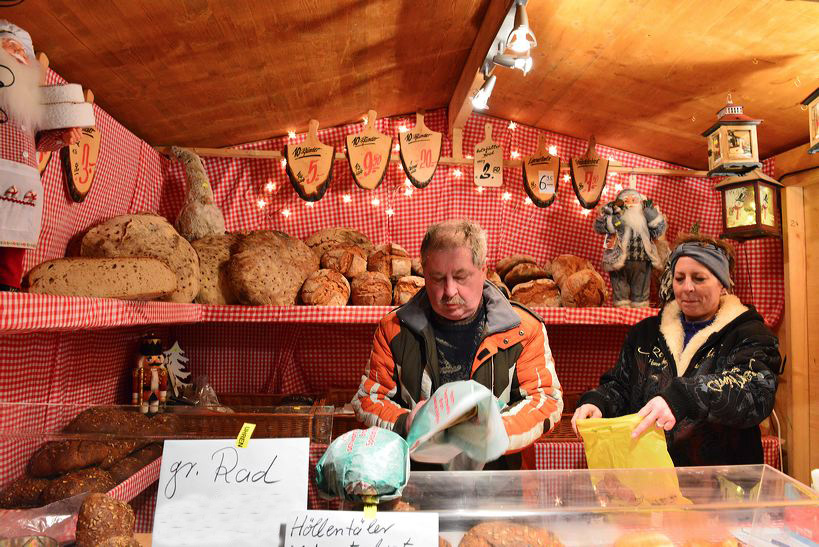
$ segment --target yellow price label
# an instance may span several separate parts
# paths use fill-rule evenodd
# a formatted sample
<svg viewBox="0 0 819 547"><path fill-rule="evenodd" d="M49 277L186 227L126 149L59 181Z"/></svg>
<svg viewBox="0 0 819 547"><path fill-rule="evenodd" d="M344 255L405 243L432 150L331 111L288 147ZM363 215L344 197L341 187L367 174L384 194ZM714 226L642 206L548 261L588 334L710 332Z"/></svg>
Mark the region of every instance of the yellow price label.
<svg viewBox="0 0 819 547"><path fill-rule="evenodd" d="M248 423L244 423L237 437L236 442L236 446L242 448L246 448L249 444L250 439L255 428L255 424Z"/></svg>
<svg viewBox="0 0 819 547"><path fill-rule="evenodd" d="M373 520L375 518L377 511L377 505L372 504L364 505L364 513L365 519L369 520Z"/></svg>

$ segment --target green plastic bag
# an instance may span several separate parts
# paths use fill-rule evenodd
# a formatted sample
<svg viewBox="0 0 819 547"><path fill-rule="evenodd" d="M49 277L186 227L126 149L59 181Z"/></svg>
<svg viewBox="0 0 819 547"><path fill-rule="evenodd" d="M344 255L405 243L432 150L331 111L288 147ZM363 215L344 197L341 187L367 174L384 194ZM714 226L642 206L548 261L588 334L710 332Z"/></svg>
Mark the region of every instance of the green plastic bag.
<svg viewBox="0 0 819 547"><path fill-rule="evenodd" d="M399 435L387 429L372 427L366 430L360 429L350 431L333 441L316 465L316 481L320 495L326 498L338 498L354 502L369 502L365 498L375 498L382 501L388 501L400 497L403 489L408 481L410 468L408 446L405 440Z"/></svg>

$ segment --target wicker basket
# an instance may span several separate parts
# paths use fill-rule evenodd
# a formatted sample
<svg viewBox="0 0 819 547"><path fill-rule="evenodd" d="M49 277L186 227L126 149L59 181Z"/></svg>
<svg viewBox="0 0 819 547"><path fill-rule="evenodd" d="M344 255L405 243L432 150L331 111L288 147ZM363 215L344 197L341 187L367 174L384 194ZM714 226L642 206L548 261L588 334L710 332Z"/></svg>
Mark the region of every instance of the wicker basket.
<svg viewBox="0 0 819 547"><path fill-rule="evenodd" d="M323 396L323 400L324 404L334 407L333 430L333 438L337 438L347 432L356 429L366 429L367 425L357 419L355 415L349 412L349 407L345 411L344 406L351 402L358 388L331 388Z"/></svg>

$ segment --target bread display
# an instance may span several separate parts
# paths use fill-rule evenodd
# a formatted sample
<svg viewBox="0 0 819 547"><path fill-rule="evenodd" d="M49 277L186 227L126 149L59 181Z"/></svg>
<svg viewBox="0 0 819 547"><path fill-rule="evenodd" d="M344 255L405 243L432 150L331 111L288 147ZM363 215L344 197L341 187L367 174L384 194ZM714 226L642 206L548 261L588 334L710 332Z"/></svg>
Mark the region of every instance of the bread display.
<svg viewBox="0 0 819 547"><path fill-rule="evenodd" d="M168 301L188 303L193 301L199 291L199 260L196 252L189 242L179 235L167 220L162 217L150 214L117 216L89 230L81 240L81 256L86 257L106 257L110 258L129 257L146 257L158 259L166 264L176 275L176 289L162 299Z"/></svg>
<svg viewBox="0 0 819 547"><path fill-rule="evenodd" d="M509 288L514 289L515 285L536 279L540 279L548 277L548 272L543 268L534 263L524 262L516 265L505 275L504 282Z"/></svg>
<svg viewBox="0 0 819 547"><path fill-rule="evenodd" d="M301 299L304 304L316 306L346 306L350 296L350 285L346 278L340 272L329 269L320 269L310 275L305 281L301 290Z"/></svg>
<svg viewBox="0 0 819 547"><path fill-rule="evenodd" d="M594 269L590 261L586 259L574 255L564 254L556 257L551 261L550 268L550 272L552 277L557 284L562 287L564 281L570 276L578 271L587 269L592 270Z"/></svg>
<svg viewBox="0 0 819 547"><path fill-rule="evenodd" d="M360 232L351 228L339 227L330 227L315 232L308 237L305 241L306 245L320 258L325 252L340 245L356 245L360 247L368 254L372 251L373 245L369 238Z"/></svg>
<svg viewBox="0 0 819 547"><path fill-rule="evenodd" d="M69 424L64 427L63 431L69 433L105 433L125 435L141 435L149 433L152 427L152 420L142 413L123 410L115 407L97 406L88 408L77 415Z"/></svg>
<svg viewBox="0 0 819 547"><path fill-rule="evenodd" d="M593 269L584 269L573 274L566 279L561 285L561 296L563 307L589 307L602 306L607 297L607 292L605 282L601 276Z"/></svg>
<svg viewBox="0 0 819 547"><path fill-rule="evenodd" d="M64 258L52 260L42 263L31 270L28 275L28 292L61 296L79 296L136 300L149 300L166 297L175 291L177 286L177 278L173 271L159 259L139 257L141 258Z"/></svg>
<svg viewBox="0 0 819 547"><path fill-rule="evenodd" d="M463 537L460 543L460 547L509 547L532 546L563 546L554 534L545 529L509 522L497 521L499 522L483 522L470 529Z"/></svg>
<svg viewBox="0 0 819 547"><path fill-rule="evenodd" d="M397 280L393 289L393 305L402 305L408 302L418 291L425 286L425 281L423 277L413 276L406 276Z"/></svg>
<svg viewBox="0 0 819 547"><path fill-rule="evenodd" d="M218 305L239 304L239 302L231 286L227 273L227 264L232 254L232 250L242 236L238 234L226 234L224 235L212 235L193 241L192 245L199 257L200 263L200 289L195 299L196 303Z"/></svg>
<svg viewBox="0 0 819 547"><path fill-rule="evenodd" d="M532 256L520 254L516 254L499 260L495 266L495 270L501 278L505 278L506 274L517 265L521 263L531 263L535 264L537 262Z"/></svg>
<svg viewBox="0 0 819 547"><path fill-rule="evenodd" d="M560 290L556 283L550 279L544 278L530 281L516 285L513 289L511 295L511 299L530 307L561 307L561 299Z"/></svg>
<svg viewBox="0 0 819 547"><path fill-rule="evenodd" d="M378 306L385 306L390 305L392 298L392 286L388 277L382 273L376 272L365 272L352 280L351 287L352 294L351 295L353 305Z"/></svg>
<svg viewBox="0 0 819 547"><path fill-rule="evenodd" d="M51 479L36 478L27 476L23 476L7 485L0 493L0 509L16 509L38 507L42 491L50 484Z"/></svg>
<svg viewBox="0 0 819 547"><path fill-rule="evenodd" d="M62 474L92 466L98 465L109 457L109 448L106 443L95 441L73 441L55 441L47 442L40 447L30 459L28 470L31 476L39 478L53 477Z"/></svg>
<svg viewBox="0 0 819 547"><path fill-rule="evenodd" d="M134 535L135 517L133 511L129 505L104 494L90 494L81 505L78 516L76 530L76 547L95 547L114 538L130 538ZM123 539L119 539L111 545L129 545L129 543L122 543Z"/></svg>
<svg viewBox="0 0 819 547"><path fill-rule="evenodd" d="M40 501L43 506L81 493L88 492L106 493L117 485L110 475L104 470L97 468L89 468L71 472L52 481L42 490Z"/></svg>
<svg viewBox="0 0 819 547"><path fill-rule="evenodd" d="M361 246L349 244L342 244L328 250L321 256L320 265L322 269L331 269L339 272L349 280L366 271L367 271L367 254Z"/></svg>
<svg viewBox="0 0 819 547"><path fill-rule="evenodd" d="M396 244L386 244L377 246L373 252L368 256L367 263L367 270L371 272L378 272L384 274L393 281L411 274L411 261L407 252L400 246Z"/></svg>

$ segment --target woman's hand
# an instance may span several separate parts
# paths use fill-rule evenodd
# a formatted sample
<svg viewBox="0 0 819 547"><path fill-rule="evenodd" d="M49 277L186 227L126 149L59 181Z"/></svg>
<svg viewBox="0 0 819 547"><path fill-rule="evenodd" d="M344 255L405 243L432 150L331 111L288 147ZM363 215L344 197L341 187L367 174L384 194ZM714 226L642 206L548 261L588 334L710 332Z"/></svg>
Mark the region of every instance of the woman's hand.
<svg viewBox="0 0 819 547"><path fill-rule="evenodd" d="M418 402L408 415L406 422L406 431L409 432L410 428L415 416L422 407L427 403L428 399L423 399Z"/></svg>
<svg viewBox="0 0 819 547"><path fill-rule="evenodd" d="M639 437L643 432L654 425L666 431L670 431L676 425L676 419L664 398L660 396L655 396L642 408L638 411L637 415L644 418L633 431L631 437L635 438Z"/></svg>
<svg viewBox="0 0 819 547"><path fill-rule="evenodd" d="M571 420L572 428L575 434L579 437L577 429L577 421L592 418L602 418L602 412L596 405L590 404L584 404L577 408Z"/></svg>

